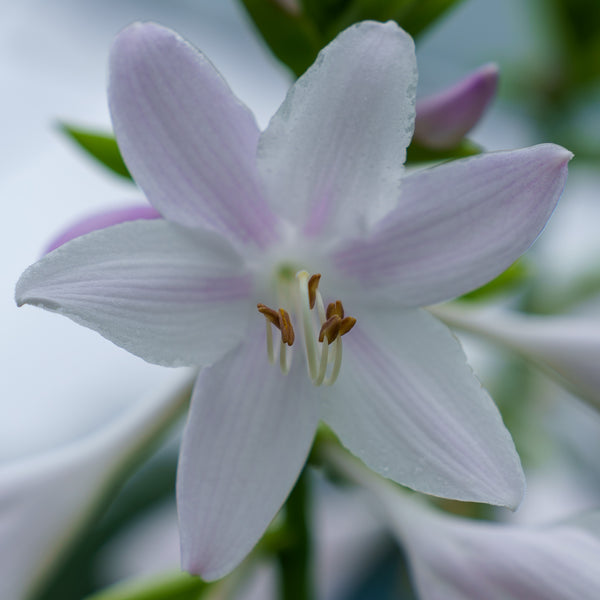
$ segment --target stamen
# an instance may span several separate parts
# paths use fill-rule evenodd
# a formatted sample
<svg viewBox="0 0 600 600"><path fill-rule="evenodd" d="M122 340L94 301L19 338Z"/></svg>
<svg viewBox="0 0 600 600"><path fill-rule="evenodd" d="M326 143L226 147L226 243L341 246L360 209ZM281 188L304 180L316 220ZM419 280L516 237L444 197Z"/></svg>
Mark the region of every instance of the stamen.
<svg viewBox="0 0 600 600"><path fill-rule="evenodd" d="M295 336L289 313L281 307L278 312L261 303L260 302L257 306L258 311L266 317L268 323L275 325L281 332L281 338L283 343L287 343L290 347L295 340ZM270 327L268 330L270 336ZM268 339L266 344L269 344Z"/></svg>
<svg viewBox="0 0 600 600"><path fill-rule="evenodd" d="M327 340L330 344L336 339L339 333L342 320L340 318L337 314L333 314L326 322L322 324L319 335L319 342L323 342L326 335Z"/></svg>
<svg viewBox="0 0 600 600"><path fill-rule="evenodd" d="M271 364L274 364L275 360L275 355L274 351L273 342L272 327L270 322L268 319L265 321L266 325L266 333L267 353L268 359Z"/></svg>
<svg viewBox="0 0 600 600"><path fill-rule="evenodd" d="M339 336L345 335L347 333L353 328L356 323L356 319L352 317L346 317L341 320L340 325Z"/></svg>
<svg viewBox="0 0 600 600"><path fill-rule="evenodd" d="M292 324L290 318L289 313L282 308L279 308L279 327L281 331L282 336L281 337L283 343L286 343L290 346L292 346L295 339L295 336Z"/></svg>
<svg viewBox="0 0 600 600"><path fill-rule="evenodd" d="M315 274L310 277L307 284L308 288L309 305L311 310L314 308L316 300L316 296L319 283L320 282L321 274Z"/></svg>
<svg viewBox="0 0 600 600"><path fill-rule="evenodd" d="M309 374L310 378L314 381L318 375L317 370L317 360L318 352L314 335L314 330L310 308L310 304L308 288L308 273L305 271L299 271L296 276L299 284L300 298L300 314L302 322Z"/></svg>
<svg viewBox="0 0 600 600"><path fill-rule="evenodd" d="M279 355L280 369L284 375L288 373L291 365L291 355L288 361L287 351L288 351L286 344L282 339L280 346L280 357Z"/></svg>
<svg viewBox="0 0 600 600"><path fill-rule="evenodd" d="M328 379L323 384L329 386L333 384L337 379L341 368L342 358L342 340L341 336L337 337L337 338L333 347L333 353L335 354L333 367L330 375Z"/></svg>
<svg viewBox="0 0 600 600"><path fill-rule="evenodd" d="M340 300L338 300L334 303L330 303L327 307L326 315L328 320L334 315L338 315L342 320L344 317L344 311L343 306Z"/></svg>
<svg viewBox="0 0 600 600"><path fill-rule="evenodd" d="M279 316L278 312L272 309L261 303L258 303L257 306L258 311L266 317L269 322L270 322L278 328L279 328Z"/></svg>
<svg viewBox="0 0 600 600"><path fill-rule="evenodd" d="M342 337L352 329L356 322L355 318L345 316L344 308L340 300L329 303L326 309L321 294L318 289L321 277L320 273L309 276L308 272L303 270L296 273L297 286L290 285L291 281L278 282L278 296L284 306L293 308L297 319L296 325L301 326L306 355L308 374L311 380L316 386L333 384L338 377L341 368L342 354ZM285 374L289 372L292 361L292 347L295 341L295 333L290 314L283 308L274 310L259 302L257 306L258 311L265 316L267 329L267 350L269 361L274 363L276 359L273 341L272 326L277 327L281 333L279 353L280 370ZM332 368L327 378L330 362ZM316 315L312 312L316 308Z"/></svg>

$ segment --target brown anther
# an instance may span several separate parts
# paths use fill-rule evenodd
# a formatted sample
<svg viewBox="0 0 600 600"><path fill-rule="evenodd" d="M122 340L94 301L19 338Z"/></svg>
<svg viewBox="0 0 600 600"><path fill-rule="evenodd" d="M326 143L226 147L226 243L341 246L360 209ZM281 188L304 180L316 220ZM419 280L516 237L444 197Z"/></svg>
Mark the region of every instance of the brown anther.
<svg viewBox="0 0 600 600"><path fill-rule="evenodd" d="M311 311L314 307L316 302L316 295L321 275L322 274L314 274L309 278L308 283L308 290L309 304Z"/></svg>
<svg viewBox="0 0 600 600"><path fill-rule="evenodd" d="M292 346L295 339L295 336L289 313L282 308L279 308L279 327L281 331L282 336L281 338L283 343L286 343L290 346Z"/></svg>
<svg viewBox="0 0 600 600"><path fill-rule="evenodd" d="M324 322L320 330L319 337L319 342L323 342L325 337L326 336L329 343L332 343L337 337L339 333L342 320L336 313Z"/></svg>
<svg viewBox="0 0 600 600"><path fill-rule="evenodd" d="M346 317L341 320L339 334L341 336L347 333L353 328L356 323L356 319L352 317Z"/></svg>
<svg viewBox="0 0 600 600"><path fill-rule="evenodd" d="M265 316L267 320L281 331L281 336L282 342L292 346L295 339L295 335L289 314L288 312L281 308L277 311L273 310L260 302L257 306L259 312Z"/></svg>
<svg viewBox="0 0 600 600"><path fill-rule="evenodd" d="M258 311L266 317L268 321L274 325L279 329L280 327L280 317L278 312L272 309L261 303L257 304Z"/></svg>
<svg viewBox="0 0 600 600"><path fill-rule="evenodd" d="M334 315L338 315L342 320L344 317L344 311L343 306L340 300L336 300L335 303L331 303L327 306L326 313L326 318L328 319Z"/></svg>

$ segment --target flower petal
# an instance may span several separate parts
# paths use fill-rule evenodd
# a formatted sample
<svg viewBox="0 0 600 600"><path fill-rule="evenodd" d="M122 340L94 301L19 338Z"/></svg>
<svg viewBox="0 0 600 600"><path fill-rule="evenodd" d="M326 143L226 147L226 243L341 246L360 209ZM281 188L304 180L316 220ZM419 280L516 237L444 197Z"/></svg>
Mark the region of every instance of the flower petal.
<svg viewBox="0 0 600 600"><path fill-rule="evenodd" d="M85 234L117 224L125 222L143 219L147 220L159 218L161 216L153 207L146 205L137 205L108 210L84 218L72 224L53 239L47 246L44 252L45 255L69 241Z"/></svg>
<svg viewBox="0 0 600 600"><path fill-rule="evenodd" d="M362 22L345 30L321 52L315 64L296 82L260 140L258 162L272 204L293 223L300 223L308 235L326 234L355 228L363 224L366 211L386 211L398 197L402 166L413 131L416 78L416 64L412 39L394 23Z"/></svg>
<svg viewBox="0 0 600 600"><path fill-rule="evenodd" d="M496 93L498 78L498 67L493 64L487 64L472 73L451 87L437 94L421 99L417 102L414 139L424 146L436 149L453 148L476 125Z"/></svg>
<svg viewBox="0 0 600 600"><path fill-rule="evenodd" d="M562 192L567 174L567 164L573 155L560 146L545 144L515 151L493 153L448 163L410 175L403 180L402 195L397 208L378 223L368 237L351 241L336 251L333 259L342 274L362 287L369 286L371 296L405 306L422 306L450 299L482 285L507 268L532 244L547 222Z"/></svg>
<svg viewBox="0 0 600 600"><path fill-rule="evenodd" d="M329 447L326 456L341 473L371 491L382 510L382 515L390 528L395 532L407 554L418 596L423 600L594 600L600 596L600 571L597 560L600 550L597 525L600 514L595 513L578 524L565 523L539 528L528 528L473 521L442 513L429 507L418 499L374 475L336 449Z"/></svg>
<svg viewBox="0 0 600 600"><path fill-rule="evenodd" d="M470 369L460 346L444 325L423 310L382 310L369 314L353 309L357 319L356 327L344 338L344 359L339 379L324 397L322 418L332 427L346 446L372 469L402 484L423 492L444 497L515 507L520 503L524 490L523 472L510 435L504 426L498 410Z"/></svg>
<svg viewBox="0 0 600 600"><path fill-rule="evenodd" d="M505 345L536 364L562 384L600 410L600 324L597 319L580 317L525 315L494 307L480 309L457 305L443 305L433 309L436 315L449 325L487 338Z"/></svg>
<svg viewBox="0 0 600 600"><path fill-rule="evenodd" d="M195 388L181 451L177 489L181 536L183 568L208 580L216 579L228 573L246 556L262 535L289 493L307 457L318 421L316 389L309 380L302 360L294 360L290 372L284 376L277 366L268 364L264 331L262 322L259 332L255 330L246 341L213 366L202 371Z"/></svg>
<svg viewBox="0 0 600 600"><path fill-rule="evenodd" d="M131 467L131 461L138 461L141 451L168 427L187 405L194 376L189 373L178 373L164 387L133 407L107 426L81 440L47 453L3 466L0 470L0 596L7 600L33 597L36 590L49 575L90 519L96 518L99 503Z"/></svg>
<svg viewBox="0 0 600 600"><path fill-rule="evenodd" d="M236 344L242 337L252 303L248 301L251 291L251 282L240 257L225 240L216 234L187 229L163 220L124 223L75 239L45 257L25 271L17 285L16 298L19 305L27 303L66 315L76 322L95 330L116 344L152 363L174 366L210 364Z"/></svg>
<svg viewBox="0 0 600 600"><path fill-rule="evenodd" d="M114 43L110 65L109 100L113 122L120 149L133 176L152 204L165 218L187 226L208 226L235 236L239 240L264 245L274 237L274 218L261 194L255 164L255 156L259 133L252 114L233 94L223 79L205 57L172 31L151 23L136 23L121 32Z"/></svg>

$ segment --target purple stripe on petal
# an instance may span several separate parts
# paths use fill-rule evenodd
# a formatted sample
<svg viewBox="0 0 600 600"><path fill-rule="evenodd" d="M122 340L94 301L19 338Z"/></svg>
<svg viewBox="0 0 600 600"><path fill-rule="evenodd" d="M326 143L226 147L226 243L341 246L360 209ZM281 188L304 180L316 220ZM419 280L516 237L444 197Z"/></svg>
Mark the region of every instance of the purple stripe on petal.
<svg viewBox="0 0 600 600"><path fill-rule="evenodd" d="M277 220L264 200L256 166L256 153L259 131L252 114L234 95L227 84L206 57L172 31L152 23L135 23L121 32L114 43L110 64L109 102L115 133L123 156L134 178L149 200L166 219L188 227L212 228L243 243L265 247L277 237L276 225Z"/></svg>
<svg viewBox="0 0 600 600"><path fill-rule="evenodd" d="M46 254L54 250L69 241L85 234L124 222L144 219L146 220L159 218L162 216L153 207L146 205L139 205L104 211L84 218L74 223L64 230L47 245L43 253Z"/></svg>
<svg viewBox="0 0 600 600"><path fill-rule="evenodd" d="M368 285L370 296L406 306L425 306L453 298L484 284L507 268L530 246L546 224L562 192L567 176L567 165L573 154L554 144L544 144L520 150L492 153L448 163L412 174L404 178L398 207L379 222L365 238L350 240L336 250L332 260L349 283L353 280L362 288Z"/></svg>
<svg viewBox="0 0 600 600"><path fill-rule="evenodd" d="M493 64L487 64L449 88L437 94L422 99L417 102L414 139L424 146L437 149L451 148L457 144L477 123L495 95L498 79L498 67Z"/></svg>

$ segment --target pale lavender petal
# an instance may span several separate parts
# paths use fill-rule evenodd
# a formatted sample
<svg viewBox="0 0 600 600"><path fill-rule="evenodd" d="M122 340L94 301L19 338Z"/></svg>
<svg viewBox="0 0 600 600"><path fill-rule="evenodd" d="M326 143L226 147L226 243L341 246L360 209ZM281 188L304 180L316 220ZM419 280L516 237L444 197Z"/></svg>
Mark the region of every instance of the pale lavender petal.
<svg viewBox="0 0 600 600"><path fill-rule="evenodd" d="M241 258L223 238L214 233L187 229L161 219L125 223L91 233L71 241L48 255L25 271L17 285L16 298L19 305L27 303L63 314L78 323L91 328L118 345L150 362L171 366L196 366L210 364L234 346L244 334L252 304L250 300L252 283Z"/></svg>
<svg viewBox="0 0 600 600"><path fill-rule="evenodd" d="M560 146L545 144L515 151L492 153L445 164L410 175L403 180L400 202L392 213L378 223L368 236L348 242L336 251L332 259L349 284L369 289L371 298L406 306L421 306L440 302L460 295L482 285L509 267L533 242L545 226L562 192L567 174L567 164L573 155Z"/></svg>
<svg viewBox="0 0 600 600"><path fill-rule="evenodd" d="M391 207L398 197L402 167L413 130L416 80L416 64L412 39L394 23L363 22L345 30L321 52L315 63L296 83L261 137L258 162L270 200L276 211L304 229L307 235L324 235L358 229L372 213L381 213Z"/></svg>
<svg viewBox="0 0 600 600"><path fill-rule="evenodd" d="M488 64L475 71L451 87L437 94L421 99L417 102L414 139L424 146L436 149L453 148L477 124L496 93L498 78L498 67L493 64Z"/></svg>
<svg viewBox="0 0 600 600"><path fill-rule="evenodd" d="M288 495L307 457L318 421L316 388L312 385L300 356L296 356L289 374L283 375L278 366L268 364L264 326L261 321L259 330L253 330L245 342L213 366L202 371L195 388L180 457L177 492L181 535L183 568L208 580L216 579L228 573L244 558L260 538Z"/></svg>
<svg viewBox="0 0 600 600"><path fill-rule="evenodd" d="M151 23L136 23L119 34L113 47L110 65L109 100L113 122L119 146L129 169L150 202L165 218L187 226L210 226L243 242L252 242L262 246L273 240L275 219L261 194L255 162L259 132L252 114L233 94L220 75L205 57L172 31Z"/></svg>
<svg viewBox="0 0 600 600"><path fill-rule="evenodd" d="M600 324L597 319L573 316L549 316L527 315L496 308L485 308L481 309L457 305L443 305L434 308L435 314L451 326L480 335L509 347L537 365L574 393L600 410Z"/></svg>
<svg viewBox="0 0 600 600"><path fill-rule="evenodd" d="M523 472L511 438L494 403L473 374L457 341L443 324L423 310L385 310L369 313L358 308L351 313L358 319L355 328L344 337L344 357L340 378L323 397L323 418L335 431L344 445L377 472L406 486L437 496L516 507L522 498L524 487Z"/></svg>
<svg viewBox="0 0 600 600"><path fill-rule="evenodd" d="M98 506L139 456L185 409L190 394L194 375L187 372L177 374L157 390L103 428L80 440L46 453L2 466L0 472L0 597L7 600L19 600L32 597L63 557L81 531L93 518L97 519Z"/></svg>
<svg viewBox="0 0 600 600"><path fill-rule="evenodd" d="M137 205L108 210L88 216L72 224L53 239L47 246L43 253L46 254L75 238L91 232L124 222L143 219L148 220L162 217L153 207L146 205Z"/></svg>
<svg viewBox="0 0 600 600"><path fill-rule="evenodd" d="M422 500L379 478L334 448L329 447L326 456L340 472L353 481L368 489L381 510L381 516L397 536L407 555L418 597L423 600L596 600L600 595L600 570L598 564L600 545L597 525L600 515L595 512L579 523L563 523L546 527L528 528L473 521L442 513L426 505Z"/></svg>

